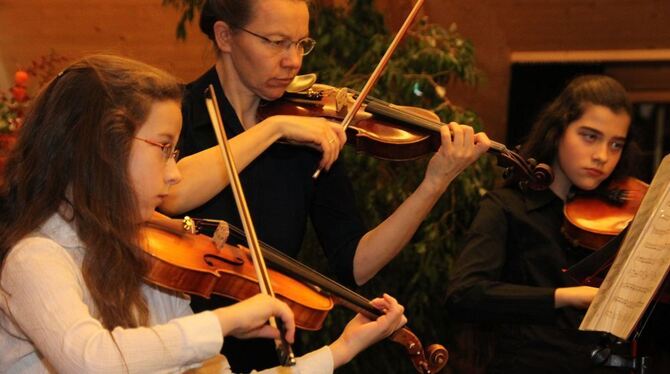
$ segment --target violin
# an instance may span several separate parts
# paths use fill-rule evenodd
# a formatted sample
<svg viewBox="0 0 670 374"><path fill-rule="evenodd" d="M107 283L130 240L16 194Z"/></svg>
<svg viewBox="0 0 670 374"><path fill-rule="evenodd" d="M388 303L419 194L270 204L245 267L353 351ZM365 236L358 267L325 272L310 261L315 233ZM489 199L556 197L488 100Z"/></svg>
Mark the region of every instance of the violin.
<svg viewBox="0 0 670 374"><path fill-rule="evenodd" d="M605 189L580 193L571 198L564 206L564 220L562 231L565 236L573 245L592 250L596 252L580 263L567 270L570 275L581 284L594 287L599 287L613 262L624 238L621 234L628 226L634 217L649 187L647 183L632 177L628 177L611 182ZM666 304L670 303L670 291L662 290L656 297L661 302Z"/></svg>
<svg viewBox="0 0 670 374"><path fill-rule="evenodd" d="M220 248L207 236L186 231L180 221L171 219L156 213L149 223L142 228L141 233L143 247L150 266L145 279L149 282L165 288L206 297L216 294L239 300L248 298L258 293L259 287L249 251L246 247L221 243ZM367 299L360 295L264 243L260 242L264 258L272 265L268 270L276 296L288 304L294 313L297 327L308 330L317 330L321 328L328 313L337 303L372 319L383 315ZM437 373L447 364L448 351L439 344L432 344L425 350L416 335L405 326L387 338L405 348L416 370L421 373ZM218 225L220 221L196 220L196 227ZM231 226L231 231L243 238L243 231Z"/></svg>
<svg viewBox="0 0 670 374"><path fill-rule="evenodd" d="M347 134L347 143L353 145L357 150L381 159L400 161L412 160L436 151L440 146L440 128L446 126L434 112L421 108L394 105L373 97L368 96L346 130ZM262 103L257 110L261 120L274 115L290 115L320 117L335 121L343 121L359 93L347 88L337 88L322 84L315 84L299 92L286 92L283 97L275 101ZM531 159L526 160L517 153L508 149L504 144L493 142L488 150L497 157L498 165L505 168L503 177L518 179L521 184L535 190L546 189L553 180L553 175L549 166Z"/></svg>
<svg viewBox="0 0 670 374"><path fill-rule="evenodd" d="M613 181L603 190L599 190L577 194L566 202L564 209L564 224L562 230L565 236L573 245L593 250L599 250L615 236L622 232L632 220L640 206L642 200L648 189L649 185L634 177L628 177L621 180Z"/></svg>

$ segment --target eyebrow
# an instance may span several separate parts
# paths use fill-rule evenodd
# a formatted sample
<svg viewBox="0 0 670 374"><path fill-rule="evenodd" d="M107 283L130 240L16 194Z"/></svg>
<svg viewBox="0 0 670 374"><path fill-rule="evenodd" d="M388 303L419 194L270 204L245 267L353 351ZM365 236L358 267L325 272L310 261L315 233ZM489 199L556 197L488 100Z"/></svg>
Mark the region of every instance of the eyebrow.
<svg viewBox="0 0 670 374"><path fill-rule="evenodd" d="M284 39L293 41L293 40L290 35L285 34L284 32L278 31L279 32L274 32L262 33L264 34L258 33L266 37L280 37ZM309 31L306 36L303 36L297 39L298 41L303 39L306 38L310 37Z"/></svg>
<svg viewBox="0 0 670 374"><path fill-rule="evenodd" d="M156 134L156 136L163 139L167 139L169 142L174 144L178 139L175 139L173 135L168 133L158 133L160 134Z"/></svg>
<svg viewBox="0 0 670 374"><path fill-rule="evenodd" d="M599 130L586 125L582 125L578 128L581 130L587 130L598 134L602 136L603 135L605 134ZM617 140L621 140L625 141L627 140L627 136L623 137L619 136L614 136L613 139Z"/></svg>

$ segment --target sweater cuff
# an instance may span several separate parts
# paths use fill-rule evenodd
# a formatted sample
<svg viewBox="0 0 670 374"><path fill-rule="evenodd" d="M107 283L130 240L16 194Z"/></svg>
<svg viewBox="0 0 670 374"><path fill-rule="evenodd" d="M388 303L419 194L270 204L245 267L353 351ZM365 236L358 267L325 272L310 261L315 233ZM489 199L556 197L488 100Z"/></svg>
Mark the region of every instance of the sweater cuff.
<svg viewBox="0 0 670 374"><path fill-rule="evenodd" d="M301 373L318 374L331 374L334 370L334 366L332 354L330 349L327 345L317 350L313 351L298 358L296 364L297 372Z"/></svg>
<svg viewBox="0 0 670 374"><path fill-rule="evenodd" d="M184 339L184 349L189 350L188 355L191 359L191 363L198 363L206 360L218 354L223 344L223 338L219 322L216 316L210 311L206 311L199 313L175 319L172 321L179 326L182 332Z"/></svg>

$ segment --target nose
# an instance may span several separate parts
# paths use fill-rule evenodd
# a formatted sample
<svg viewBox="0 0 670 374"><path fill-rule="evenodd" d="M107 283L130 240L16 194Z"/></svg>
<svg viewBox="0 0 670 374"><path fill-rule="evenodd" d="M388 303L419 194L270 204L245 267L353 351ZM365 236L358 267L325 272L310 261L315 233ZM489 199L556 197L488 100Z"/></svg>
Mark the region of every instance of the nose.
<svg viewBox="0 0 670 374"><path fill-rule="evenodd" d="M294 69L298 70L301 66L303 55L302 50L298 46L298 45L294 43L286 50L284 50L282 54L283 56L281 61L282 67L287 68Z"/></svg>
<svg viewBox="0 0 670 374"><path fill-rule="evenodd" d="M600 164L604 164L608 161L609 153L609 144L606 143L608 142L602 142L597 146L593 153L592 158L596 163Z"/></svg>
<svg viewBox="0 0 670 374"><path fill-rule="evenodd" d="M170 158L167 163L165 171L164 178L165 183L171 186L177 184L182 180L182 176L180 172L175 159L174 158Z"/></svg>

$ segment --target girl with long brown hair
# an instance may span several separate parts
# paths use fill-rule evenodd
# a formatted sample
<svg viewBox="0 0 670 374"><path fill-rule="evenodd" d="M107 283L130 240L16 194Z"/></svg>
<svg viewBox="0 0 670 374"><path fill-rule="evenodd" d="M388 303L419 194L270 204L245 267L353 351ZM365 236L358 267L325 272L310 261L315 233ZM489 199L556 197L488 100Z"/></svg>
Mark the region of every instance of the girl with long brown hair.
<svg viewBox="0 0 670 374"><path fill-rule="evenodd" d="M176 144L181 128L181 85L169 74L136 61L112 56L91 56L72 64L51 81L36 98L9 159L0 190L0 261L0 372L21 373L66 372L177 372L199 367L203 362L223 372L229 372L226 359L218 355L224 336L276 338L280 333L266 324L270 316L281 318L287 327L286 339L292 341L295 328L291 310L282 302L260 295L228 307L193 314L184 295L143 283L148 266L141 248L140 226L148 220L173 186L182 179L176 164ZM349 360L368 345L388 335L404 323L403 308L390 296L374 300L375 305L389 312L374 322L357 315L335 343L300 358L293 372L328 372Z"/></svg>

